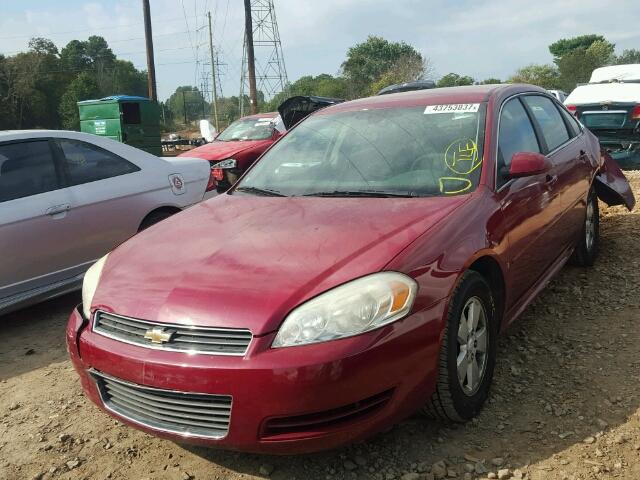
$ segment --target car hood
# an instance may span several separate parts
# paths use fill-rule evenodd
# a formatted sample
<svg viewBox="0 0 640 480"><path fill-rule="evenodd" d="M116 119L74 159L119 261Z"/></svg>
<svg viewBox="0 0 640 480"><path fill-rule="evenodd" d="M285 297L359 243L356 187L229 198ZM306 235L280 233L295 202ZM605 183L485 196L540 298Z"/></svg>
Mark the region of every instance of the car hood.
<svg viewBox="0 0 640 480"><path fill-rule="evenodd" d="M170 218L136 236L112 252L104 268L92 306L130 317L176 324L238 328L249 328L255 336L276 330L289 310L313 296L352 279L381 270L410 243L465 202L468 196L402 199L375 198L261 197L254 196L222 195Z"/></svg>
<svg viewBox="0 0 640 480"><path fill-rule="evenodd" d="M245 141L216 141L201 146L184 153L180 156L194 157L212 161L222 160L233 157L243 151L258 147L264 147L265 148L274 141L271 139L253 141L249 140Z"/></svg>

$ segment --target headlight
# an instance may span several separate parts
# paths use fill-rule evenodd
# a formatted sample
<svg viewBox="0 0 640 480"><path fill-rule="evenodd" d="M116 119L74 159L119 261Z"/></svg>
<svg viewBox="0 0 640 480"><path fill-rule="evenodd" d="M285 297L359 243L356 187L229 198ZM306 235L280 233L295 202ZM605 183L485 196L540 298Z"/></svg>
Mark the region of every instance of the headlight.
<svg viewBox="0 0 640 480"><path fill-rule="evenodd" d="M93 298L99 282L103 267L108 257L108 254L94 263L87 271L85 274L82 289L83 313L86 319L90 319L90 311Z"/></svg>
<svg viewBox="0 0 640 480"><path fill-rule="evenodd" d="M213 165L213 168L228 169L232 169L237 167L237 162L234 158L230 158L221 161Z"/></svg>
<svg viewBox="0 0 640 480"><path fill-rule="evenodd" d="M417 283L406 275L395 272L382 272L357 279L326 292L294 309L285 319L272 345L274 348L301 345L320 342L357 335L383 326L403 317L411 310L417 291Z"/></svg>

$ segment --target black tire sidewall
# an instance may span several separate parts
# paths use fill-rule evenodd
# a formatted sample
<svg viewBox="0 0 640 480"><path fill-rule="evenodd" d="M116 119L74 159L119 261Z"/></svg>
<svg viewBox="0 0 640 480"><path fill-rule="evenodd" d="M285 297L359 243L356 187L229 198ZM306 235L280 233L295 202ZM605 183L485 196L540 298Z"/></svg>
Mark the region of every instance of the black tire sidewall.
<svg viewBox="0 0 640 480"><path fill-rule="evenodd" d="M447 362L447 367L449 390L454 409L462 419L467 420L473 417L479 412L488 396L493 377L496 358L498 329L493 298L488 284L480 274L472 272L472 274L463 279L449 308L448 317L448 334L446 339L448 343ZM484 376L477 392L471 396L466 395L458 381L457 372L457 361L458 349L457 334L463 308L469 298L476 296L483 302L488 328L488 356Z"/></svg>

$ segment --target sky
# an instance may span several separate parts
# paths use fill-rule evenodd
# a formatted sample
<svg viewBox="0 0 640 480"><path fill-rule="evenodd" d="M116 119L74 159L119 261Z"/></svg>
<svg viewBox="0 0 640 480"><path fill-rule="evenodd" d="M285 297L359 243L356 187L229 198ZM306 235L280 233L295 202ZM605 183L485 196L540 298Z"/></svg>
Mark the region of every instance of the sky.
<svg viewBox="0 0 640 480"><path fill-rule="evenodd" d="M591 33L601 34L615 44L618 53L627 48L640 48L640 30L637 26L640 15L640 0L383 0L274 0L288 77L291 82L304 75L338 74L348 48L372 35L378 35L392 41L404 41L414 46L430 61L436 77L452 72L469 75L479 80L490 77L507 78L519 67L533 63L550 63L552 59L547 47L557 39ZM244 17L242 0L150 0L159 98L164 100L180 85L200 85L210 71L206 12L211 11L215 45L219 55L222 93L226 96L237 95L240 87ZM130 60L140 69L146 69L142 5L140 0L102 2L81 0L0 0L0 53L9 55L26 49L30 37L39 36L51 39L60 48L73 39L84 39L93 34L103 36L119 58Z"/></svg>

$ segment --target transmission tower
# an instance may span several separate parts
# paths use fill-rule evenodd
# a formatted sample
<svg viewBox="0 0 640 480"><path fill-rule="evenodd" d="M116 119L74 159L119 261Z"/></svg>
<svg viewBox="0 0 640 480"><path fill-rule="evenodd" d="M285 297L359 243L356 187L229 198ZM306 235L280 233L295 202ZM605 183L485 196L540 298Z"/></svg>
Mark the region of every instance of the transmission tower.
<svg viewBox="0 0 640 480"><path fill-rule="evenodd" d="M266 100L283 91L287 88L288 81L275 12L274 0L251 0L251 11L253 38L255 57L256 82L258 92L262 92ZM247 36L245 35L239 100L241 116L245 115L247 108L245 97L249 90L247 55Z"/></svg>

